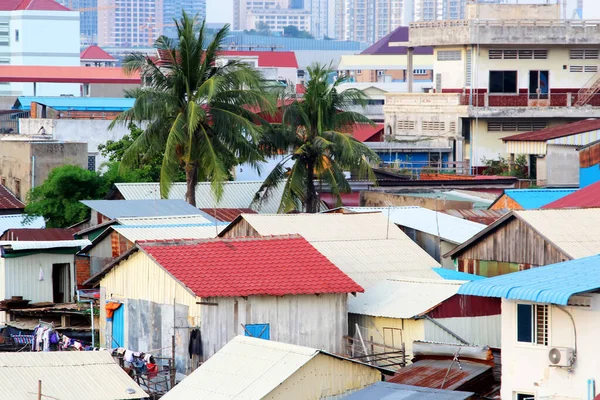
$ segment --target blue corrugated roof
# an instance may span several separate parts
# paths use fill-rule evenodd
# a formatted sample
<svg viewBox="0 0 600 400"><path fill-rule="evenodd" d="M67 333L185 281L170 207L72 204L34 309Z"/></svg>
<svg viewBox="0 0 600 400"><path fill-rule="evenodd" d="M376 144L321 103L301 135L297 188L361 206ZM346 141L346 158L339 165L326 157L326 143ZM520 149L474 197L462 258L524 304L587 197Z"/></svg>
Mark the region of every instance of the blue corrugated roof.
<svg viewBox="0 0 600 400"><path fill-rule="evenodd" d="M486 279L486 277L457 271L444 268L433 268L434 271L444 279L449 280L475 281L477 280Z"/></svg>
<svg viewBox="0 0 600 400"><path fill-rule="evenodd" d="M569 298L575 294L600 289L600 255L583 258L550 265L467 283L460 287L458 294L505 298L508 299L567 305Z"/></svg>
<svg viewBox="0 0 600 400"><path fill-rule="evenodd" d="M23 110L27 111L31 109L31 102L36 102L60 111L124 111L132 108L135 101L133 98L102 98L80 97L43 97L21 96L16 99L13 109Z"/></svg>
<svg viewBox="0 0 600 400"><path fill-rule="evenodd" d="M379 399L392 400L459 400L468 399L472 397L475 393L469 392L435 389L409 385L384 382L377 382L372 385L342 398L345 400L375 400Z"/></svg>
<svg viewBox="0 0 600 400"><path fill-rule="evenodd" d="M200 210L184 201L185 200L83 200L82 203L103 215L111 219L126 217L172 216L191 215L203 214Z"/></svg>
<svg viewBox="0 0 600 400"><path fill-rule="evenodd" d="M505 193L514 200L526 210L533 209L539 209L545 205L557 200L574 192L577 189L510 189L505 191Z"/></svg>

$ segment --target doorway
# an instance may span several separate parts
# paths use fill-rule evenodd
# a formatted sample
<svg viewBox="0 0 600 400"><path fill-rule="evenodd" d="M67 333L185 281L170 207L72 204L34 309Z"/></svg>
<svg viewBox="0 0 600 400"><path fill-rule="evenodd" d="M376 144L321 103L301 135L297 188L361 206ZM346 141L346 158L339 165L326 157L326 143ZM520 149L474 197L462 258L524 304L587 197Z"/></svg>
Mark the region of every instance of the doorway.
<svg viewBox="0 0 600 400"><path fill-rule="evenodd" d="M70 268L70 263L63 263L61 264L52 264L53 303L65 303L71 301Z"/></svg>
<svg viewBox="0 0 600 400"><path fill-rule="evenodd" d="M549 93L549 71L535 70L529 71L529 99L548 99Z"/></svg>

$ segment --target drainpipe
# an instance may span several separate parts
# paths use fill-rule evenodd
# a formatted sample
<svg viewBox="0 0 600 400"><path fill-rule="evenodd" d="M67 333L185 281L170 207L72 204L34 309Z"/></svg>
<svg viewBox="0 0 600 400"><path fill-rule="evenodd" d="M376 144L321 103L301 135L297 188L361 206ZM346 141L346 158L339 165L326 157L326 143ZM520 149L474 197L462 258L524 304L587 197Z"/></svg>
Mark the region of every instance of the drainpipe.
<svg viewBox="0 0 600 400"><path fill-rule="evenodd" d="M35 186L35 156L31 156L32 161L31 174L31 188L32 190Z"/></svg>
<svg viewBox="0 0 600 400"><path fill-rule="evenodd" d="M595 379L588 379L587 384L587 400L592 400L594 399L596 395L595 384Z"/></svg>

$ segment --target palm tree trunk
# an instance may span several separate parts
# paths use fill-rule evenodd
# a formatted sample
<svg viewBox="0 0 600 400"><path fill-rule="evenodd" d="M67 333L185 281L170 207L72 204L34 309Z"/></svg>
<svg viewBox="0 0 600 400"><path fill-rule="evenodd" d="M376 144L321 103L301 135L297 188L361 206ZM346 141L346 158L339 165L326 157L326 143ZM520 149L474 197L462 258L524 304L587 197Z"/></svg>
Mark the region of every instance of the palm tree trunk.
<svg viewBox="0 0 600 400"><path fill-rule="evenodd" d="M318 196L314 182L314 161L310 160L307 164L306 185L306 203L305 208L307 213L317 213L319 208L318 205L319 201Z"/></svg>
<svg viewBox="0 0 600 400"><path fill-rule="evenodd" d="M185 200L190 204L196 208L196 194L195 190L198 182L198 165L196 161L192 161L187 163L185 167L186 175L186 191Z"/></svg>

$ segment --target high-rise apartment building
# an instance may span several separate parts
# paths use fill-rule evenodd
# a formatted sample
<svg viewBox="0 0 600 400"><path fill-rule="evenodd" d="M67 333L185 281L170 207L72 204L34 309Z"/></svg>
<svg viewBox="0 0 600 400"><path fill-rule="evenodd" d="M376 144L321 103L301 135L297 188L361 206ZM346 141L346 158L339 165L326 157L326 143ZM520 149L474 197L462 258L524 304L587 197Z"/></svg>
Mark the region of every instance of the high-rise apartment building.
<svg viewBox="0 0 600 400"><path fill-rule="evenodd" d="M59 3L75 11L80 11L80 34L82 47L83 46L89 45L97 43L98 29L98 0L55 0Z"/></svg>
<svg viewBox="0 0 600 400"><path fill-rule="evenodd" d="M338 3L339 5L340 0L306 0L304 3L305 9L309 10L311 14L311 34L316 38L321 39L325 37L336 38L336 15L339 10ZM363 0L361 1L365 2L368 0Z"/></svg>
<svg viewBox="0 0 600 400"><path fill-rule="evenodd" d="M172 38L176 37L176 29L174 20L180 20L183 10L189 15L197 18L200 23L206 18L206 0L162 0L163 4L163 28L162 33L167 36Z"/></svg>
<svg viewBox="0 0 600 400"><path fill-rule="evenodd" d="M245 30L256 29L253 24L254 20L249 17L248 12L255 10L265 10L282 9L287 10L290 6L290 0L233 0L234 9L233 30Z"/></svg>
<svg viewBox="0 0 600 400"><path fill-rule="evenodd" d="M413 20L417 21L457 19L464 19L467 0L414 0L414 13ZM500 3L502 0L493 0L484 2L488 3L493 2Z"/></svg>
<svg viewBox="0 0 600 400"><path fill-rule="evenodd" d="M163 0L98 0L98 45L102 47L151 47L157 38L161 35L164 28L163 9Z"/></svg>
<svg viewBox="0 0 600 400"><path fill-rule="evenodd" d="M337 5L336 34L337 39L357 41L372 43L380 39L400 26L406 25L412 21L412 2L404 0L339 0Z"/></svg>

